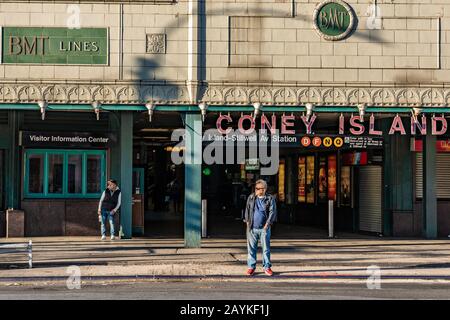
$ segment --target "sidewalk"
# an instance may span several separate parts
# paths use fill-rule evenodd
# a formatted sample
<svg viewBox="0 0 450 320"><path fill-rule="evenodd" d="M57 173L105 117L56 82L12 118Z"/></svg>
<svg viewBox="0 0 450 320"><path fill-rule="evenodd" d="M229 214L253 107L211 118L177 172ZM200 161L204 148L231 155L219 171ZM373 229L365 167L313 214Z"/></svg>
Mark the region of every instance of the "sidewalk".
<svg viewBox="0 0 450 320"><path fill-rule="evenodd" d="M374 265L381 268L381 277L395 281L427 281L450 282L450 240L408 240L368 238L364 239L273 239L271 255L275 277L266 277L262 272L260 260L258 260L257 275L251 278L244 276L246 269L246 244L244 239L202 239L202 248L184 248L183 239L149 239L137 238L130 240L100 241L98 237L42 237L36 238L0 239L0 243L25 242L33 239L33 269L28 269L26 264L27 258L25 253L0 253L0 285L15 282L51 281L66 280L68 276L67 267L74 265L79 266L83 279L100 280L154 279L158 280L183 279L210 279L226 281L304 281L308 280L321 281L339 281L366 280L368 276L367 267ZM262 258L259 251L258 259Z"/></svg>

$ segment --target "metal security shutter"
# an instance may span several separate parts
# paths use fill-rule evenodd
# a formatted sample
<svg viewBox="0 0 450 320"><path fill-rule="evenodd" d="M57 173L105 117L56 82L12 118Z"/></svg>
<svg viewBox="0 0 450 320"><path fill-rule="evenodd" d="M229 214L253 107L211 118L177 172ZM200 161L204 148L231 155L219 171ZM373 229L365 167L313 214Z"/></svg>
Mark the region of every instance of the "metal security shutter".
<svg viewBox="0 0 450 320"><path fill-rule="evenodd" d="M360 167L359 172L359 227L361 231L382 233L382 170L381 166L368 166L364 167Z"/></svg>
<svg viewBox="0 0 450 320"><path fill-rule="evenodd" d="M436 153L436 195L438 199L446 199L450 198L450 153ZM416 153L416 198L423 198L423 158L422 153Z"/></svg>

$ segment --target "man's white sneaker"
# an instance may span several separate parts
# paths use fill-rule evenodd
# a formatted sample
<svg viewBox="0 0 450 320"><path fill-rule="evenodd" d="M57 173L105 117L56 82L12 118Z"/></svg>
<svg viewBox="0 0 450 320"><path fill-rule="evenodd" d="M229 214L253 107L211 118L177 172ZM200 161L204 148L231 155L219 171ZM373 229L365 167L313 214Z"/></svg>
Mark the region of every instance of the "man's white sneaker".
<svg viewBox="0 0 450 320"><path fill-rule="evenodd" d="M111 237L111 240L115 240L115 236L113 234Z"/></svg>
<svg viewBox="0 0 450 320"><path fill-rule="evenodd" d="M102 236L101 239L102 240L106 240L106 236Z"/></svg>

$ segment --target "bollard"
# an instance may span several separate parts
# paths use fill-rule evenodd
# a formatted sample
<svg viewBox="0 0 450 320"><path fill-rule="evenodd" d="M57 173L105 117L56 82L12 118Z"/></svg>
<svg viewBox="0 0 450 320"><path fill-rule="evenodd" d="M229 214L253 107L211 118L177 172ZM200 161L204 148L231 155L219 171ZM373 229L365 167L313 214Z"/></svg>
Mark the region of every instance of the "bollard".
<svg viewBox="0 0 450 320"><path fill-rule="evenodd" d="M207 201L208 200L204 199L202 201L202 237L205 238L207 237Z"/></svg>
<svg viewBox="0 0 450 320"><path fill-rule="evenodd" d="M334 202L333 200L329 200L328 205L328 224L329 234L329 238L334 238Z"/></svg>
<svg viewBox="0 0 450 320"><path fill-rule="evenodd" d="M32 240L29 240L28 249L28 256L29 268L32 268L33 264L32 247Z"/></svg>

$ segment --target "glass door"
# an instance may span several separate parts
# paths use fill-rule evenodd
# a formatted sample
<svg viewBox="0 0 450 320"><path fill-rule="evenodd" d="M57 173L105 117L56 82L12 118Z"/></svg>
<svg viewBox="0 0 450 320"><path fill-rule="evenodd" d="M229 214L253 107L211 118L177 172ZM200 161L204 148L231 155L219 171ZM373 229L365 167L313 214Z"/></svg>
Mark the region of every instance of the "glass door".
<svg viewBox="0 0 450 320"><path fill-rule="evenodd" d="M144 235L144 227L145 215L144 206L145 197L144 180L144 168L133 168L132 191L133 195L132 214L132 230L134 235Z"/></svg>

